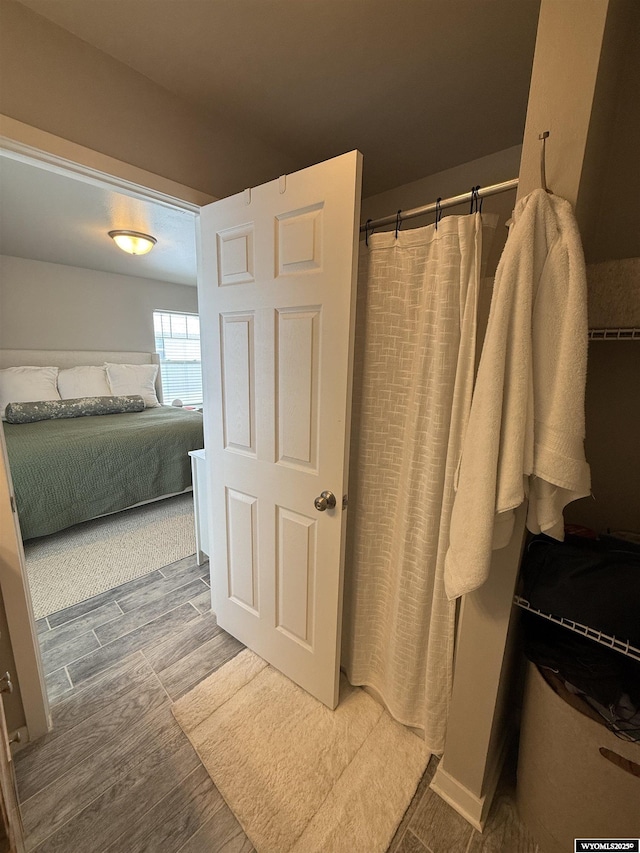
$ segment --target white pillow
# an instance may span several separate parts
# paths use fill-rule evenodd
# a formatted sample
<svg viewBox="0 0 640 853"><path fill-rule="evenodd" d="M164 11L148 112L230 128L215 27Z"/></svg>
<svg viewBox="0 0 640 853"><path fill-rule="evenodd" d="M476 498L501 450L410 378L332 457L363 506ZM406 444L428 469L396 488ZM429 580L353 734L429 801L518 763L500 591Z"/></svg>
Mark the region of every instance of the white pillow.
<svg viewBox="0 0 640 853"><path fill-rule="evenodd" d="M84 397L111 396L112 392L108 383L106 371L103 366L80 366L67 369L61 369L58 374L58 389L61 399L65 400Z"/></svg>
<svg viewBox="0 0 640 853"><path fill-rule="evenodd" d="M140 365L105 363L105 367L108 381L112 394L117 396L136 395L142 396L146 407L156 407L161 405L156 394L155 382L159 365L149 364Z"/></svg>
<svg viewBox="0 0 640 853"><path fill-rule="evenodd" d="M0 413L3 421L5 418L5 410L8 403L13 402L38 402L61 399L57 386L58 367L45 367L25 366L0 369Z"/></svg>

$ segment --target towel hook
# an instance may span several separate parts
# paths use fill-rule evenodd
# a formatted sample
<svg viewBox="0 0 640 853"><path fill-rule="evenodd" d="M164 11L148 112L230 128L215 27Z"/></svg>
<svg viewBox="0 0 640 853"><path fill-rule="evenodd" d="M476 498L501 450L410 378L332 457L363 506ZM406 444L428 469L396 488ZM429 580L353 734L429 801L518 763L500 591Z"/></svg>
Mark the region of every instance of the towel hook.
<svg viewBox="0 0 640 853"><path fill-rule="evenodd" d="M547 194L552 192L548 187L546 181L546 140L550 134L548 130L541 133L538 138L542 142L540 154L540 168L541 186Z"/></svg>
<svg viewBox="0 0 640 853"><path fill-rule="evenodd" d="M398 234L402 221L401 212L400 208L397 212L396 220L395 233L395 238L397 239L398 238Z"/></svg>

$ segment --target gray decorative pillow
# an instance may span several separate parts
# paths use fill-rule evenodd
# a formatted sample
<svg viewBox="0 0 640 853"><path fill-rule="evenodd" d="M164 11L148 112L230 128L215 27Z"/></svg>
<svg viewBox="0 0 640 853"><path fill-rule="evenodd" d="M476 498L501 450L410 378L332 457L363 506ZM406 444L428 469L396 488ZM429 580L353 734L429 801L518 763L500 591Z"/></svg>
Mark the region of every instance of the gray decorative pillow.
<svg viewBox="0 0 640 853"><path fill-rule="evenodd" d="M6 407L6 419L8 423L21 424L50 419L72 418L84 416L101 415L120 413L139 412L144 410L145 406L143 398L137 394L129 396L108 396L86 397L64 400L53 400L49 401L8 403Z"/></svg>

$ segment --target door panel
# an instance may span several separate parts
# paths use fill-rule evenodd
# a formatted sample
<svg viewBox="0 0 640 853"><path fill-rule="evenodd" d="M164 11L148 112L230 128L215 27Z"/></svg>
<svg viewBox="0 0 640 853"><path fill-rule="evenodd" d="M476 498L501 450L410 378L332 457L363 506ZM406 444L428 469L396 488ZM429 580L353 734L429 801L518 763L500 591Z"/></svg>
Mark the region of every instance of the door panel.
<svg viewBox="0 0 640 853"><path fill-rule="evenodd" d="M315 307L307 310L295 308L277 312L276 345L277 453L277 463L317 473L318 439L318 419L320 308Z"/></svg>
<svg viewBox="0 0 640 853"><path fill-rule="evenodd" d="M314 627L314 598L316 566L316 544L317 524L316 520L282 507L277 507L278 530L277 545L277 602L276 627L291 639L313 652Z"/></svg>
<svg viewBox="0 0 640 853"><path fill-rule="evenodd" d="M221 351L220 355L222 370L222 412L224 435L224 446L226 450L242 452L255 456L255 395L254 322L253 311L239 314L221 315Z"/></svg>
<svg viewBox="0 0 640 853"><path fill-rule="evenodd" d="M291 275L306 271L317 271L321 269L322 257L322 203L300 210L292 211L276 216L277 228L277 253L276 276Z"/></svg>
<svg viewBox="0 0 640 853"><path fill-rule="evenodd" d="M211 571L214 606L220 625L332 708L337 704L345 519L341 501L346 488L361 169L361 154L353 152L202 208L200 223L201 269L199 291L205 396L205 440L210 506ZM313 500L327 489L336 494L337 506L317 512Z"/></svg>
<svg viewBox="0 0 640 853"><path fill-rule="evenodd" d="M236 603L250 610L254 615L259 616L258 599L257 534L257 497L227 488L226 516L227 528L228 597Z"/></svg>
<svg viewBox="0 0 640 853"><path fill-rule="evenodd" d="M217 232L218 262L218 278L219 286L248 283L254 281L253 271L254 267L253 238L253 228L251 224L247 224Z"/></svg>

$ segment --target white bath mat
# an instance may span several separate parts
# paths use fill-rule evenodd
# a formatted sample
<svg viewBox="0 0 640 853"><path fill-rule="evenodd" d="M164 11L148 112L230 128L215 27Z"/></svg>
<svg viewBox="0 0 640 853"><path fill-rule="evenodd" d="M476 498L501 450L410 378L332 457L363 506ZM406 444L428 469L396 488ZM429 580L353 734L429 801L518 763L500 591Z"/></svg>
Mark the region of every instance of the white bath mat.
<svg viewBox="0 0 640 853"><path fill-rule="evenodd" d="M424 772L429 756L421 739L396 722L367 693L342 681L340 706L332 712L249 650L245 650L174 704L173 713L193 745L214 782L259 853L352 853L356 851L385 852Z"/></svg>

